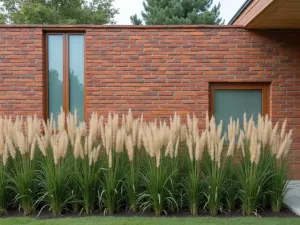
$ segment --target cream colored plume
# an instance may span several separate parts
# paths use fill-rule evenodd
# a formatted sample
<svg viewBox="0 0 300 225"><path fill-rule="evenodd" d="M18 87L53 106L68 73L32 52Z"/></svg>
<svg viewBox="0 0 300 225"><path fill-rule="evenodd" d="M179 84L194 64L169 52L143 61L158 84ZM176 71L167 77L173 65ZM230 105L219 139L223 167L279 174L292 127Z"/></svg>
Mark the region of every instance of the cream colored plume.
<svg viewBox="0 0 300 225"><path fill-rule="evenodd" d="M126 131L127 133L131 133L132 129L133 117L131 109L130 110L129 108L128 113L126 116Z"/></svg>
<svg viewBox="0 0 300 225"><path fill-rule="evenodd" d="M58 116L58 128L59 132L63 132L65 129L65 124L66 126L65 121L65 117L66 119L65 113L61 107L61 112Z"/></svg>
<svg viewBox="0 0 300 225"><path fill-rule="evenodd" d="M126 139L126 142L125 143L128 156L130 162L132 162L134 157L134 150L132 138L129 134Z"/></svg>

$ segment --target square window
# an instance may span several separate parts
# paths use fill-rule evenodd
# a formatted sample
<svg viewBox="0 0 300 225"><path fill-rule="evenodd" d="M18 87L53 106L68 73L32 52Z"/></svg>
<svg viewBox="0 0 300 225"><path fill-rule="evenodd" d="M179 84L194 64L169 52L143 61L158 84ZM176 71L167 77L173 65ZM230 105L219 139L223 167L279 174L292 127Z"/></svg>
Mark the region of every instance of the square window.
<svg viewBox="0 0 300 225"><path fill-rule="evenodd" d="M219 123L222 119L225 132L228 126L230 117L231 117L235 120L239 119L240 123L243 124L243 116L245 112L247 114L248 120L253 114L254 118L254 121L257 122L257 114L265 115L269 113L269 83L210 83L210 113L215 116L216 122Z"/></svg>

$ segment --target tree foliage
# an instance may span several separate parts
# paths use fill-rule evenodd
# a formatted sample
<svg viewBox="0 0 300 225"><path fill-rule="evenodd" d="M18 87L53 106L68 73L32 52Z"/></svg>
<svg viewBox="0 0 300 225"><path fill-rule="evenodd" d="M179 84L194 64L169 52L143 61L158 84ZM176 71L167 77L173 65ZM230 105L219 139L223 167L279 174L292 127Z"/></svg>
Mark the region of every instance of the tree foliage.
<svg viewBox="0 0 300 225"><path fill-rule="evenodd" d="M143 20L146 25L158 25L160 24L164 25L175 24L222 24L223 22L222 18L220 18L220 3L216 5L213 5L213 0L144 0L143 4L144 10L141 14ZM141 25L142 21L136 14L131 17L131 22L135 25Z"/></svg>
<svg viewBox="0 0 300 225"><path fill-rule="evenodd" d="M0 16L0 23L23 24L101 24L114 23L113 17L118 13L118 10L112 7L113 0L39 0L0 0L1 5Z"/></svg>

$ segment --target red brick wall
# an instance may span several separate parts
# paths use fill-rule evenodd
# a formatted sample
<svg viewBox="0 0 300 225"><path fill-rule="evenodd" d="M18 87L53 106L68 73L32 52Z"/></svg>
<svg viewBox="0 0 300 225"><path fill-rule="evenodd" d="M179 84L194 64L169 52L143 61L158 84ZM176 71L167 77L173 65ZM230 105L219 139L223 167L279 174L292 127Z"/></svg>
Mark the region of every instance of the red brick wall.
<svg viewBox="0 0 300 225"><path fill-rule="evenodd" d="M43 114L43 72L42 41L43 43L42 34L43 34L42 29L24 28L16 28L12 27L10 28L0 27L0 115L2 114L23 115L37 113L37 115L42 116Z"/></svg>
<svg viewBox="0 0 300 225"><path fill-rule="evenodd" d="M140 28L116 26L112 27L99 26L77 27L77 30L86 30L86 107L87 115L94 111L105 113L109 111L126 111L130 108L137 113L143 112L146 118L167 118L175 111L184 114L188 111L196 113L198 117L203 117L209 106L209 82L218 81L250 81L271 82L270 95L270 115L274 121L289 119L289 127L294 129L294 142L291 163L293 174L292 178L300 179L300 45L299 39L300 30L288 31L249 31L236 27L195 26L155 27L144 27ZM43 89L42 38L43 26L35 27L0 27L0 113L15 114L30 114L35 112L41 117L43 113Z"/></svg>

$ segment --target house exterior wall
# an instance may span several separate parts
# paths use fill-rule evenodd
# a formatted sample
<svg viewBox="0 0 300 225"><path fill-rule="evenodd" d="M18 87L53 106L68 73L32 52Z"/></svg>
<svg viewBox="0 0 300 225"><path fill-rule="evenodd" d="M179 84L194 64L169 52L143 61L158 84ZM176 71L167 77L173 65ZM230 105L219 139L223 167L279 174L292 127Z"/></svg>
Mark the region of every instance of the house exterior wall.
<svg viewBox="0 0 300 225"><path fill-rule="evenodd" d="M131 108L135 114L144 113L145 119L160 118L167 118L175 112L185 115L188 111L193 112L204 121L205 112L209 110L209 82L270 82L270 116L274 122L288 118L289 128L294 129L294 142L290 162L292 172L291 179L300 179L300 43L297 39L300 35L300 30L249 31L239 27L221 26L158 26L144 27L122 26L68 26L64 27L20 26L1 26L0 31L0 114L25 115L36 113L41 118L44 114L44 90L43 33L49 30L55 30L68 31L68 29L84 31L86 35L86 47L85 102L87 118L94 111L106 114L110 111L124 112Z"/></svg>

